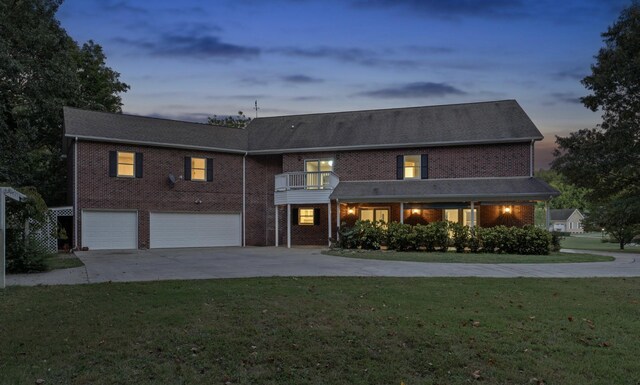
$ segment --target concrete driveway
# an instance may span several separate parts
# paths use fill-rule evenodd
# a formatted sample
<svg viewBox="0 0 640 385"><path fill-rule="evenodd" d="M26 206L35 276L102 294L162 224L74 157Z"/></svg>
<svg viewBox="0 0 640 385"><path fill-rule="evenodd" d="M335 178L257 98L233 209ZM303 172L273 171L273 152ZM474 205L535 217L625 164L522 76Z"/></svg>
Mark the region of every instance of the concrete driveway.
<svg viewBox="0 0 640 385"><path fill-rule="evenodd" d="M613 255L617 259L611 262L535 264L468 264L405 262L359 259L330 256L321 254L322 249L316 248L231 247L227 248L135 250L129 251L100 251L78 252L78 257L84 262L85 267L53 271L48 273L7 276L8 285L67 284L167 280L282 276L375 276L410 277L525 277L563 278L570 277L627 277L640 276L640 255L608 252L592 252L596 254Z"/></svg>

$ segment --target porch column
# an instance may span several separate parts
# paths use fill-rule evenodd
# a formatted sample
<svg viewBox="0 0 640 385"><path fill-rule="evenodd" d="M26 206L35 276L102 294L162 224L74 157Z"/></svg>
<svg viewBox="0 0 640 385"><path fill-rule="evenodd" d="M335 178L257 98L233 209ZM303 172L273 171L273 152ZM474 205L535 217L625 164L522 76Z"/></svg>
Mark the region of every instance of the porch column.
<svg viewBox="0 0 640 385"><path fill-rule="evenodd" d="M473 228L475 227L475 216L474 207L474 203L472 200L470 203L471 214L470 215L471 224L470 227Z"/></svg>
<svg viewBox="0 0 640 385"><path fill-rule="evenodd" d="M328 245L331 246L332 229L331 227L332 223L331 206L331 201L329 201L328 206L328 216L327 214L328 222Z"/></svg>
<svg viewBox="0 0 640 385"><path fill-rule="evenodd" d="M545 220L546 228L549 232L550 222L550 213L549 202L547 201L545 201Z"/></svg>
<svg viewBox="0 0 640 385"><path fill-rule="evenodd" d="M336 234L338 234L338 230L340 226L340 204L338 200L336 198L336 207L337 205L336 214Z"/></svg>
<svg viewBox="0 0 640 385"><path fill-rule="evenodd" d="M290 248L291 248L291 205L289 204L287 204L287 247Z"/></svg>
<svg viewBox="0 0 640 385"><path fill-rule="evenodd" d="M275 207L275 246L278 247L279 245L279 220L278 215L279 207L277 204Z"/></svg>
<svg viewBox="0 0 640 385"><path fill-rule="evenodd" d="M404 202L400 202L400 223L403 224L404 222Z"/></svg>

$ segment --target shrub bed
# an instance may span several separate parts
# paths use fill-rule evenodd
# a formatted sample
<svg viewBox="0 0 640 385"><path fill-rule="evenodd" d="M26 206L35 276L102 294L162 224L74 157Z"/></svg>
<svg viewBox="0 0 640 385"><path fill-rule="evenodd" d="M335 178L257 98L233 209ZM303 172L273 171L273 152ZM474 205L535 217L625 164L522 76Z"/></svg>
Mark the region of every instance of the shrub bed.
<svg viewBox="0 0 640 385"><path fill-rule="evenodd" d="M547 231L533 226L517 227L498 226L489 228L476 227L472 229L461 224L449 222L435 222L424 225L413 225L394 222L387 224L380 222L358 221L350 228L344 222L339 230L338 248L355 249L378 250L384 244L389 250L402 251L416 250L421 251L439 251L446 252L450 247L454 247L457 253L461 253L468 250L475 253L479 252L530 255L548 255L552 249L556 247L557 238Z"/></svg>

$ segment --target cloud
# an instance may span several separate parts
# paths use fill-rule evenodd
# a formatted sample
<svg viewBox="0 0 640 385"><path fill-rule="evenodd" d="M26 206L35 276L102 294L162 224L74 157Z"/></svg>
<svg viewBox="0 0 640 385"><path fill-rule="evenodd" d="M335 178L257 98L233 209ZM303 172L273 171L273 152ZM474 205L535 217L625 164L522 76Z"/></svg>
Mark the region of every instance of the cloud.
<svg viewBox="0 0 640 385"><path fill-rule="evenodd" d="M289 98L289 100L294 101L298 101L302 102L307 101L313 101L326 100L326 98L318 96L295 96L297 97L293 97Z"/></svg>
<svg viewBox="0 0 640 385"><path fill-rule="evenodd" d="M322 79L316 78L305 75L299 74L295 74L293 75L289 75L281 77L283 81L290 83L306 84L307 83L319 83L325 81Z"/></svg>
<svg viewBox="0 0 640 385"><path fill-rule="evenodd" d="M281 47L269 49L269 52L290 56L314 59L329 59L336 60L341 62L357 64L372 67L376 66L391 67L408 67L415 68L421 66L421 62L415 60L393 59L389 59L383 58L385 55L369 50L359 48L319 46L307 48L295 47Z"/></svg>
<svg viewBox="0 0 640 385"><path fill-rule="evenodd" d="M238 45L222 42L218 37L209 35L200 36L196 35L179 34L166 34L153 41L147 41L124 38L117 38L113 39L114 42L143 50L153 56L170 57L188 57L202 59L249 59L257 57L260 53L260 49L255 47Z"/></svg>
<svg viewBox="0 0 640 385"><path fill-rule="evenodd" d="M358 93L360 95L377 98L418 98L441 97L451 95L465 95L465 92L446 83L424 82L416 82L394 87L386 88Z"/></svg>
<svg viewBox="0 0 640 385"><path fill-rule="evenodd" d="M165 119L181 121L199 123L206 123L209 116L213 116L213 113L198 112L190 113L173 113L175 114L167 113L156 112L154 113L142 115L144 116Z"/></svg>
<svg viewBox="0 0 640 385"><path fill-rule="evenodd" d="M99 3L100 6L104 11L113 13L116 12L125 12L138 15L146 15L150 12L146 9L132 5L127 1L104 1Z"/></svg>
<svg viewBox="0 0 640 385"><path fill-rule="evenodd" d="M582 80L586 76L589 71L589 66L585 65L584 67L576 67L559 71L554 73L553 76L554 79L562 80L566 79L575 80Z"/></svg>
<svg viewBox="0 0 640 385"><path fill-rule="evenodd" d="M556 104L552 101L570 104L581 104L580 97L574 93L566 92L556 92L549 94L551 100L546 103L548 105L552 105Z"/></svg>
<svg viewBox="0 0 640 385"><path fill-rule="evenodd" d="M521 0L445 0L355 0L351 4L358 8L403 8L412 12L438 18L456 19L462 17L485 17L502 18L527 16L528 13Z"/></svg>

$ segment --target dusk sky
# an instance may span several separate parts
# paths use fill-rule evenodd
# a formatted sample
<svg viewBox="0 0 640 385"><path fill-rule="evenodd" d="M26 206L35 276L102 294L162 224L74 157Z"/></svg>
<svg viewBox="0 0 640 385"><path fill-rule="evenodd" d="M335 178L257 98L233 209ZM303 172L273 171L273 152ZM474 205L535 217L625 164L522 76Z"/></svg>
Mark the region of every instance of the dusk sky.
<svg viewBox="0 0 640 385"><path fill-rule="evenodd" d="M103 46L110 66L121 73L121 79L132 87L123 97L123 112L128 113L204 122L207 116L236 114L240 110L253 117L254 100L258 100L260 116L416 106L507 99L516 99L545 136L545 141L537 144L536 168L547 166L555 136L596 125L601 114L590 112L577 99L587 93L580 83L602 43L600 34L617 19L620 10L631 2L618 0L567 1L453 0L346 0L342 1L288 0L261 1L253 0L214 1L194 0L168 1L66 0L58 14L63 27L80 43L90 39Z"/></svg>

